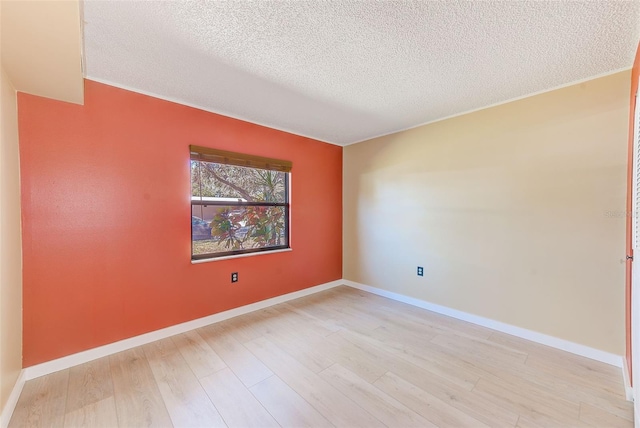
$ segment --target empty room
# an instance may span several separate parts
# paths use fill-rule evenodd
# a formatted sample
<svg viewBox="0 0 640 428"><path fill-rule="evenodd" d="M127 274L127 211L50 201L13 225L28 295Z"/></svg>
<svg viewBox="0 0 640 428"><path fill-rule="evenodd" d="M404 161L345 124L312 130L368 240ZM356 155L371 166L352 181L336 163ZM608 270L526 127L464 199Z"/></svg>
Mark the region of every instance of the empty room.
<svg viewBox="0 0 640 428"><path fill-rule="evenodd" d="M640 1L386 1L368 0L198 1L0 0L0 427L640 427L640 348L640 265L633 260L640 241L640 110L637 98L640 76Z"/></svg>

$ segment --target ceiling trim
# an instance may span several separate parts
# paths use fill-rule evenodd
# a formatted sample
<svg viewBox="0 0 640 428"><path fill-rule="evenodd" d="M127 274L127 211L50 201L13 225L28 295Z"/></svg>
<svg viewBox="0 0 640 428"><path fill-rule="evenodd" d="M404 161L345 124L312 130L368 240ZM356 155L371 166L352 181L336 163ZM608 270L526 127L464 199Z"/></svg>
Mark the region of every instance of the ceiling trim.
<svg viewBox="0 0 640 428"><path fill-rule="evenodd" d="M132 92L156 98L211 113L231 118L300 136L324 143L345 147L350 145L357 144L378 138L413 129L472 113L506 104L553 91L579 84L625 71L631 70L633 67L624 67L604 73L573 81L547 89L542 90L488 105L484 106L436 119L412 126L385 133L350 143L340 144L324 140L280 127L276 127L270 124L257 122L244 117L229 114L218 111L195 104L185 102L177 98L161 95L148 91L142 90L103 79L87 76L86 79L99 83L115 87Z"/></svg>
<svg viewBox="0 0 640 428"><path fill-rule="evenodd" d="M323 140L309 135L305 135L285 128L274 126L270 124L261 123L247 118L218 111L192 103L188 103L173 97L160 95L149 91L142 90L125 85L117 83L104 79L86 76L86 79L95 82L111 86L132 92L152 97L189 107L204 111L226 117L228 117L257 125L299 136L307 138L324 143L340 146L343 144L340 144Z"/></svg>
<svg viewBox="0 0 640 428"><path fill-rule="evenodd" d="M481 107L454 114L422 123L412 126L385 133L350 143L346 143L342 146L347 146L364 142L378 138L406 131L424 126L446 120L487 109L495 107L546 93L583 83L600 78L605 77L632 69L632 66L617 69L585 78L573 81L547 89L542 90L520 96Z"/></svg>
<svg viewBox="0 0 640 428"><path fill-rule="evenodd" d="M86 78L190 107L244 121L321 142L344 147L531 96L629 67L640 36L640 0L578 3L545 1L503 2L440 2L418 1L404 3L343 1L317 2L284 2L260 8L246 2L190 2L104 1L84 0L86 65Z"/></svg>

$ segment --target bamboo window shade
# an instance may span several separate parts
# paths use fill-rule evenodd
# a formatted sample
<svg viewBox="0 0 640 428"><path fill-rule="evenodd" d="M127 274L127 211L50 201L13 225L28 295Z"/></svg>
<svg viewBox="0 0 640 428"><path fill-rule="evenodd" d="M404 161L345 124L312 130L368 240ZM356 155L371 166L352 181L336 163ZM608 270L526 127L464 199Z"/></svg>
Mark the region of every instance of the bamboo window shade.
<svg viewBox="0 0 640 428"><path fill-rule="evenodd" d="M292 168L292 162L288 161L269 158L227 151L204 147L200 146L190 145L191 160L198 160L208 162L231 165L269 170L285 172L290 172Z"/></svg>

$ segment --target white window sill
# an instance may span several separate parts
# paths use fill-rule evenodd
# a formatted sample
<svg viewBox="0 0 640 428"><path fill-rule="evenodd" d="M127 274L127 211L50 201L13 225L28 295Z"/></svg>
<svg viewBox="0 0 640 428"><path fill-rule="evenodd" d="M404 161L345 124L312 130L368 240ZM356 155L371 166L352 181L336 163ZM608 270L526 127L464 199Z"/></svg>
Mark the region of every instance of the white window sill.
<svg viewBox="0 0 640 428"><path fill-rule="evenodd" d="M241 254L219 257L205 259L191 260L191 264L198 264L226 260L239 258L257 256L284 252L288 252L292 251L292 248L288 248L284 249L279 249L275 250Z"/></svg>

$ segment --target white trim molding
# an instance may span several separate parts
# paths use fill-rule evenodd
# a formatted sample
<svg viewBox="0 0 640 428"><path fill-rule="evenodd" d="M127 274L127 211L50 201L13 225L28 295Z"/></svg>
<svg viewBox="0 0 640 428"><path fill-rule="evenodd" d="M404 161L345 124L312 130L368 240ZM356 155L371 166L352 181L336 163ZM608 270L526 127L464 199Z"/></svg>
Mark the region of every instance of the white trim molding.
<svg viewBox="0 0 640 428"><path fill-rule="evenodd" d="M342 146L342 144L337 143L320 139L307 134L303 134L298 131L294 131L286 127L274 126L274 124L270 124L245 117L241 115L232 115L228 112L224 112L197 104L187 102L176 97L161 95L157 93L140 89L127 85L114 82L110 80L87 75L84 79L125 90L131 92L151 97L196 109L246 122L258 125L264 127L277 130L291 134L338 146Z"/></svg>
<svg viewBox="0 0 640 428"><path fill-rule="evenodd" d="M348 280L337 280L261 301L137 336L32 366L23 369L5 407L2 412L1 427L6 427L12 414L25 382L32 379L62 370L152 342L275 305L343 285L358 289L468 322L522 338L621 368L626 364L623 357L576 343L461 311L397 293ZM629 392L627 374L623 371L628 400Z"/></svg>
<svg viewBox="0 0 640 428"><path fill-rule="evenodd" d="M495 330L558 349L618 367L623 368L623 357L607 352L537 332L461 311L397 293L348 280L342 280L345 285L418 307Z"/></svg>
<svg viewBox="0 0 640 428"><path fill-rule="evenodd" d="M364 139L337 145L347 146L368 141L382 137L404 132L413 129L454 118L514 102L572 86L588 82L597 79L609 76L618 73L631 70L633 66L628 66L581 79L565 83L560 85L526 94L469 110L464 111L417 124L395 130L396 131L387 132L369 137ZM140 91L133 90L135 93ZM110 84L116 87L117 85Z"/></svg>
<svg viewBox="0 0 640 428"><path fill-rule="evenodd" d="M39 364L24 369L24 380L29 380L52 373L139 346L225 320L285 302L326 290L343 284L342 280L334 281L278 296L215 314L126 339Z"/></svg>
<svg viewBox="0 0 640 428"><path fill-rule="evenodd" d="M0 415L0 427L4 428L8 427L9 423L14 411L20 396L23 388L26 381L26 374L24 368L19 374L15 384L9 396L7 401L4 406Z"/></svg>

